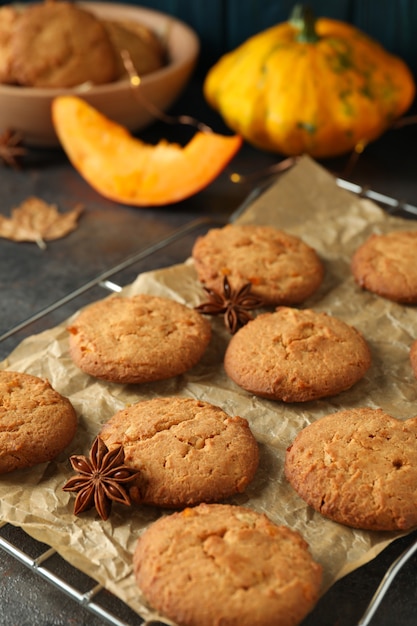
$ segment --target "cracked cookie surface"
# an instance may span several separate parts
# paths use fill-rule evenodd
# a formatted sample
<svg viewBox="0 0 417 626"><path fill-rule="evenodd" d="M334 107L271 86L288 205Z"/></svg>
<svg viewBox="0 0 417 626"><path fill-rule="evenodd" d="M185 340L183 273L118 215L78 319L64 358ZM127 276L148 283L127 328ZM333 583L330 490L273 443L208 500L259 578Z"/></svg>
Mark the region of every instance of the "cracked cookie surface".
<svg viewBox="0 0 417 626"><path fill-rule="evenodd" d="M238 289L247 283L252 283L251 292L262 300L266 305L295 304L300 303L313 294L321 284L324 276L324 267L316 252L299 238L270 226L230 224L222 228L212 229L205 235L198 238L193 247L192 254L199 279L208 288L221 293L223 288L223 279L226 274L234 290Z"/></svg>
<svg viewBox="0 0 417 626"><path fill-rule="evenodd" d="M416 262L417 248L417 231L397 231L379 235L373 234L357 249L352 258L351 269L355 280L362 288L395 302L413 304L417 304L417 266Z"/></svg>
<svg viewBox="0 0 417 626"><path fill-rule="evenodd" d="M285 475L296 492L314 509L334 521L351 527L368 530L383 531L409 530L417 525L417 418L402 420L390 416L380 409L360 408L337 412L319 419L302 430L287 451L285 463Z"/></svg>
<svg viewBox="0 0 417 626"><path fill-rule="evenodd" d="M86 373L111 382L128 383L143 383L166 379L181 374L195 366L202 357L211 338L211 324L194 310L171 299L142 294L127 298L115 296L94 303L83 309L68 328L69 338L70 354L75 364Z"/></svg>
<svg viewBox="0 0 417 626"><path fill-rule="evenodd" d="M242 328L232 337L226 350L224 363L226 372L233 381L247 391L261 397L288 402L303 402L334 395L348 389L363 377L371 364L371 355L366 341L358 331L341 320L325 313L317 312L309 309L299 310L287 307L279 307L275 312L260 315Z"/></svg>
<svg viewBox="0 0 417 626"><path fill-rule="evenodd" d="M140 475L131 488L131 498L137 502L172 508L192 505L202 502L218 501L234 494L243 492L255 474L259 459L258 445L249 427L247 420L238 416L231 417L220 408L209 403L182 397L168 397L149 400L137 403L119 411L103 426L100 436L109 448L120 444L124 447L125 463L140 471Z"/></svg>
<svg viewBox="0 0 417 626"><path fill-rule="evenodd" d="M71 441L75 434L77 426L77 416L69 400L53 389L47 380L23 373L3 370L0 374L0 474L28 467L54 459Z"/></svg>
<svg viewBox="0 0 417 626"><path fill-rule="evenodd" d="M265 515L244 507L218 504L204 504L161 518L148 528L138 541L134 555L134 569L138 585L152 606L181 626L212 626L217 623L231 626L296 626L313 607L318 598L321 582L321 567L312 558L307 544L297 532L275 524Z"/></svg>

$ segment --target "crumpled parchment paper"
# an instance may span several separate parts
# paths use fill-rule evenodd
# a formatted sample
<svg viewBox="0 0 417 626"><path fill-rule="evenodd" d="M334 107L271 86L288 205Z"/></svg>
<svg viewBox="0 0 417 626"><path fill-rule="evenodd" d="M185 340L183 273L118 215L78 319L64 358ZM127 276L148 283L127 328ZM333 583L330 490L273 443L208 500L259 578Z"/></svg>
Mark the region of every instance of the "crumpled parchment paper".
<svg viewBox="0 0 417 626"><path fill-rule="evenodd" d="M267 513L273 521L298 530L309 543L314 557L324 568L323 592L338 578L369 560L398 535L354 530L327 520L304 504L283 477L283 463L286 449L300 429L324 415L345 408L363 406L380 407L397 418L414 416L417 397L417 381L413 376L409 359L410 344L417 336L417 315L414 307L395 304L359 289L350 273L350 257L371 232L387 232L394 229L415 229L417 223L389 216L374 204L338 187L334 177L308 157L304 157L247 208L238 222L270 224L299 236L318 251L325 264L326 276L321 288L303 307L310 307L336 315L362 332L370 345L373 362L366 376L350 390L328 399L300 404L287 404L260 399L243 391L228 379L222 366L224 350L230 338L220 318L211 318L213 329L212 342L200 363L185 375L152 384L130 386L105 383L84 374L73 365L68 352L67 322L23 341L0 365L2 369L16 370L47 378L54 388L71 400L79 417L78 433L69 448L53 462L0 477L0 519L22 527L31 536L54 547L63 558L102 584L147 620L155 617L141 597L132 574L132 556L139 534L161 514L170 514L151 507L128 508L116 505L110 518L105 523L92 511L76 518L73 514L74 495L62 491L62 485L73 474L68 459L70 454L86 454L101 425L126 404L155 397L177 394L212 402L231 414L247 418L260 446L260 465L256 477L244 493L228 500ZM181 264L141 275L121 292L123 296L142 292L165 296L193 306L204 300L205 295L197 280L192 259Z"/></svg>

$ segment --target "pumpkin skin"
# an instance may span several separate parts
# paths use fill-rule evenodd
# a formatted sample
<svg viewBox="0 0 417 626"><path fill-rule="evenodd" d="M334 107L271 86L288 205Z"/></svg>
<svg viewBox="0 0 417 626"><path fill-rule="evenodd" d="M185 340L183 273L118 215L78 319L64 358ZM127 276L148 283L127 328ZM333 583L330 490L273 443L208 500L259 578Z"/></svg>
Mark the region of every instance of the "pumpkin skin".
<svg viewBox="0 0 417 626"><path fill-rule="evenodd" d="M274 26L250 38L239 47L223 56L208 72L203 85L205 98L222 116L227 125L256 147L290 156L306 154L319 158L331 157L343 154L376 139L401 115L410 107L415 94L415 84L410 69L400 58L388 53L377 43L356 28L344 22L323 18L308 22L304 15Z"/></svg>
<svg viewBox="0 0 417 626"><path fill-rule="evenodd" d="M197 132L185 147L162 140L156 146L147 144L132 136L126 128L109 119L78 96L66 95L56 97L52 103L52 118L55 131L71 163L88 183L103 196L120 203L135 206L157 206L178 202L200 191L218 176L242 145L242 137L221 135L213 132Z"/></svg>

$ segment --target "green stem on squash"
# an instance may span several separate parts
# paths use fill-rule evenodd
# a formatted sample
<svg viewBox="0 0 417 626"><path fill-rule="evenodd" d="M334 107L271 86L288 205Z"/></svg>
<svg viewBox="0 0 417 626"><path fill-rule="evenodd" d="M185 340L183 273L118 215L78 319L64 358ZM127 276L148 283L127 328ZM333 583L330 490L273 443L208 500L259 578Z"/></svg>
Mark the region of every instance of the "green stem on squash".
<svg viewBox="0 0 417 626"><path fill-rule="evenodd" d="M296 39L298 42L305 43L314 43L318 41L319 37L316 31L315 25L316 19L311 8L308 6L296 4L289 19L290 22L298 32Z"/></svg>

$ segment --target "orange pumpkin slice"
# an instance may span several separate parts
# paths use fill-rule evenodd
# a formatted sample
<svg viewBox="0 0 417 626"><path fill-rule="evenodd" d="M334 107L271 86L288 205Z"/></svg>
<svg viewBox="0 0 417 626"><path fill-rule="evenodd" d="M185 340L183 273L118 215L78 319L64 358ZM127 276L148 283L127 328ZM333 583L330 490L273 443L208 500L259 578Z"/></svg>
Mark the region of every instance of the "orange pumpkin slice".
<svg viewBox="0 0 417 626"><path fill-rule="evenodd" d="M52 104L52 119L56 134L71 163L88 183L103 196L120 203L136 206L151 206L171 204L191 196L206 187L220 174L242 145L242 138L238 135L227 136L209 132L197 132L185 147L162 140L156 145L147 144L132 136L126 128L109 119L81 98L70 95L56 97Z"/></svg>

